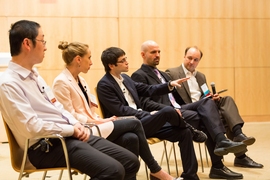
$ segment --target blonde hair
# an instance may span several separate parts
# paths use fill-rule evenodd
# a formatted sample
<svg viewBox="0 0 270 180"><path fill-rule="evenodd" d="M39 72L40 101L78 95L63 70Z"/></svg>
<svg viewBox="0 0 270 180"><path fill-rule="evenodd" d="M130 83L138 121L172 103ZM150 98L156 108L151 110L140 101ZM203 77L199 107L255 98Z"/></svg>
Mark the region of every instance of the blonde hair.
<svg viewBox="0 0 270 180"><path fill-rule="evenodd" d="M83 43L77 42L73 42L69 44L65 41L60 41L58 47L58 48L62 50L62 57L67 66L68 65L69 65L78 54L81 58L82 57L87 53L87 49L90 47L88 45Z"/></svg>

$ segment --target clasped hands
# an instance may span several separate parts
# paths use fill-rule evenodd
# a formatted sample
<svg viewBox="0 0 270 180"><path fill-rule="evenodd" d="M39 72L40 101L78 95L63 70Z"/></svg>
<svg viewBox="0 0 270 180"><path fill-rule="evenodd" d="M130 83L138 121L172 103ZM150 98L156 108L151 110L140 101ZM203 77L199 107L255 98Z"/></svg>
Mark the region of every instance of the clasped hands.
<svg viewBox="0 0 270 180"><path fill-rule="evenodd" d="M74 130L73 137L74 137L80 140L85 142L86 141L88 140L91 134L90 128L89 128L85 126L80 123L76 123L74 126Z"/></svg>

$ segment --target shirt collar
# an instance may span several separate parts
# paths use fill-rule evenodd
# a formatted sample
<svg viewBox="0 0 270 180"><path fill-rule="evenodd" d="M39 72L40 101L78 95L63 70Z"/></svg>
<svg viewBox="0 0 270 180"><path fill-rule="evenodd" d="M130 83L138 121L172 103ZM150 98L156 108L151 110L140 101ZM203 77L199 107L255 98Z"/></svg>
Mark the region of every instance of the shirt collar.
<svg viewBox="0 0 270 180"><path fill-rule="evenodd" d="M124 83L123 82L124 78L120 75L120 79L115 76L112 74L111 74L114 79L115 79L118 84Z"/></svg>
<svg viewBox="0 0 270 180"><path fill-rule="evenodd" d="M10 61L8 65L8 68L15 72L25 79L26 78L32 73L34 76L38 77L38 72L36 68L35 67L30 71L27 69L23 67L16 63Z"/></svg>
<svg viewBox="0 0 270 180"><path fill-rule="evenodd" d="M183 63L182 62L182 66L185 74L186 76L189 72L189 74L193 74L193 76L196 76L197 72L197 70L196 70L192 73L186 69Z"/></svg>

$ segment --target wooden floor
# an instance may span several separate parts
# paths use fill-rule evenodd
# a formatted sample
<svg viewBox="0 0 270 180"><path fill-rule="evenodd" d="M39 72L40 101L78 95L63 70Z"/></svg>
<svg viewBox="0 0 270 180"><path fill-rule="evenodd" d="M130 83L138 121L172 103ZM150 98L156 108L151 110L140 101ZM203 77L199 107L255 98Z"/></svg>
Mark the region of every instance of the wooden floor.
<svg viewBox="0 0 270 180"><path fill-rule="evenodd" d="M256 161L261 163L264 165L264 169L241 168L233 166L234 154L229 154L224 157L224 164L232 170L243 174L245 180L270 180L270 139L269 141L270 133L270 120L267 122L247 122L243 129L245 134L249 136L253 136L256 138L256 142L251 146L248 147L247 155ZM9 150L7 142L4 144L0 144L0 180L13 180L18 178L18 173L13 170L10 164ZM211 164L207 165L205 152L204 149L204 145L201 145L202 149L202 158L204 166L204 172L202 172L202 168L200 160L199 152L199 148L198 144L194 144L196 151L198 161L199 165L198 174L201 180L209 179L208 175L210 170ZM162 155L163 147L162 143L158 143L150 146L152 152L156 159L156 160L160 162ZM146 180L146 177L144 164L142 161L140 170L137 177L138 180ZM53 172L48 172L48 176L47 180L54 180L58 179L58 170ZM42 175L41 173L35 173L31 174L29 178L23 178L29 180L40 180ZM176 176L175 166L172 156L170 159L170 165L173 176ZM176 147L178 160L178 164L179 174L182 170L181 161L179 158L179 154L178 147ZM72 176L74 180L83 180L83 175ZM164 160L162 164L163 169L167 170L166 165ZM65 171L63 179L64 180L68 179ZM171 145L170 142L167 146L170 151Z"/></svg>

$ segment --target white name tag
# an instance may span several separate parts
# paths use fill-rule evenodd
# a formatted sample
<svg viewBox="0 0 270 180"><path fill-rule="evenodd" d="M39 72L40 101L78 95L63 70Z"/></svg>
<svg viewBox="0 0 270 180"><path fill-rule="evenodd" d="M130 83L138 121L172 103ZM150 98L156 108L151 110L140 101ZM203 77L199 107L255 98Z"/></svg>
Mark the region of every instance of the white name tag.
<svg viewBox="0 0 270 180"><path fill-rule="evenodd" d="M96 97L92 94L90 94L90 101L91 105L96 106L94 107L98 107L98 105Z"/></svg>
<svg viewBox="0 0 270 180"><path fill-rule="evenodd" d="M205 82L201 87L201 88L203 92L205 97L206 95L206 97L209 96L210 96L210 92Z"/></svg>

